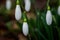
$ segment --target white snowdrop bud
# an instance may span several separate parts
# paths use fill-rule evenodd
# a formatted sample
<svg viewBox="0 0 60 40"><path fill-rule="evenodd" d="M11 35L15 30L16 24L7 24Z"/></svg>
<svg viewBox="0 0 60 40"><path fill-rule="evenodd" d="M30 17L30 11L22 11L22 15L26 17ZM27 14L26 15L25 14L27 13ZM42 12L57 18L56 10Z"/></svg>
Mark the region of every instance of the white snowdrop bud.
<svg viewBox="0 0 60 40"><path fill-rule="evenodd" d="M50 10L48 10L46 16L46 21L48 25L51 25L52 23L52 15Z"/></svg>
<svg viewBox="0 0 60 40"><path fill-rule="evenodd" d="M6 0L6 9L9 10L11 9L11 0Z"/></svg>
<svg viewBox="0 0 60 40"><path fill-rule="evenodd" d="M25 9L27 12L30 11L31 4L30 0L24 0L25 2Z"/></svg>
<svg viewBox="0 0 60 40"><path fill-rule="evenodd" d="M22 30L24 35L27 36L28 34L28 26L27 22L23 22L23 25Z"/></svg>
<svg viewBox="0 0 60 40"><path fill-rule="evenodd" d="M17 21L21 19L22 14L20 13L22 13L21 10L20 5L16 5L15 14L15 18Z"/></svg>
<svg viewBox="0 0 60 40"><path fill-rule="evenodd" d="M58 15L60 15L60 5L58 8Z"/></svg>

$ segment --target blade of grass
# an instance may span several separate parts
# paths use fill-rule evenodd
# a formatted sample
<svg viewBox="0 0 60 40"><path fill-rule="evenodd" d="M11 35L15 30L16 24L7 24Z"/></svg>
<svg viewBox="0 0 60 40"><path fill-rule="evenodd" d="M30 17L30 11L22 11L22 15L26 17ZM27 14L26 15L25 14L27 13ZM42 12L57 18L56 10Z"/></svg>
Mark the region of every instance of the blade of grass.
<svg viewBox="0 0 60 40"><path fill-rule="evenodd" d="M39 32L41 31L37 29L36 31L39 35L40 36L45 40L47 40L47 38L42 34L44 33Z"/></svg>
<svg viewBox="0 0 60 40"><path fill-rule="evenodd" d="M45 15L41 16L42 21L44 24L44 28L45 28L48 35L48 40L53 40L53 33L51 32L52 30L52 28L47 26L47 25L44 18L46 18L43 16Z"/></svg>
<svg viewBox="0 0 60 40"><path fill-rule="evenodd" d="M57 21L55 17L53 15L53 20L56 25L55 28L56 28L58 32L59 40L60 40L60 28L58 28Z"/></svg>

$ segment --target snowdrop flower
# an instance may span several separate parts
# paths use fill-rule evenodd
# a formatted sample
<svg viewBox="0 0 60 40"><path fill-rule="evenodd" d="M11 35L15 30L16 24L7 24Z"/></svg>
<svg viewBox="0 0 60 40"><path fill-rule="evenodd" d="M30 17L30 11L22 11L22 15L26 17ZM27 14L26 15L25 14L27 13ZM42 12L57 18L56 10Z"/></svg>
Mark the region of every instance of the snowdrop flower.
<svg viewBox="0 0 60 40"><path fill-rule="evenodd" d="M48 25L51 25L52 23L52 15L50 10L48 10L46 16L46 21Z"/></svg>
<svg viewBox="0 0 60 40"><path fill-rule="evenodd" d="M11 9L11 0L6 0L6 9L9 10Z"/></svg>
<svg viewBox="0 0 60 40"><path fill-rule="evenodd" d="M23 22L23 26L22 30L24 35L27 36L28 34L28 26L27 22Z"/></svg>
<svg viewBox="0 0 60 40"><path fill-rule="evenodd" d="M25 4L25 9L27 12L30 11L31 4L30 0L24 0Z"/></svg>
<svg viewBox="0 0 60 40"><path fill-rule="evenodd" d="M21 19L22 13L21 15L22 11L21 13L21 8L19 4L19 0L17 0L17 3L15 11L15 18L17 21Z"/></svg>
<svg viewBox="0 0 60 40"><path fill-rule="evenodd" d="M17 21L21 19L22 14L20 13L22 13L21 10L20 5L16 5L15 14L15 18Z"/></svg>
<svg viewBox="0 0 60 40"><path fill-rule="evenodd" d="M60 15L60 5L58 8L58 15Z"/></svg>

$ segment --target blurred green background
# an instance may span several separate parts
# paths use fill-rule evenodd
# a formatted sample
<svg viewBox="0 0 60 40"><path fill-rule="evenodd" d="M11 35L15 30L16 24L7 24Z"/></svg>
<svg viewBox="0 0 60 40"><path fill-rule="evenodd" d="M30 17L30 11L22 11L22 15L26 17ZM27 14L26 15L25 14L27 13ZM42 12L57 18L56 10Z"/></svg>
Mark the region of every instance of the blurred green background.
<svg viewBox="0 0 60 40"><path fill-rule="evenodd" d="M59 0L50 0L50 3L49 4L51 8L50 10L51 10L53 16L53 20L52 25L48 26L46 22L46 18L47 6L47 0L31 0L31 10L28 12L27 12L25 16L26 16L29 27L29 32L28 36L24 36L22 32L22 28L23 18L24 15L22 15L22 17L20 21L19 22L15 20L15 15L14 17L15 13L16 1L17 0L10 0L12 1L12 5L11 10L7 11L9 10L6 10L5 4L6 0L0 0L0 36L1 38L0 39L3 38L1 39L8 38L8 39L5 40L8 40L10 38L11 40L60 40L60 17L57 12L57 11L59 4ZM21 10L22 8L22 14L24 14L24 0L20 0ZM38 16L38 14L39 14L39 15ZM11 38L12 38L13 39L11 39Z"/></svg>

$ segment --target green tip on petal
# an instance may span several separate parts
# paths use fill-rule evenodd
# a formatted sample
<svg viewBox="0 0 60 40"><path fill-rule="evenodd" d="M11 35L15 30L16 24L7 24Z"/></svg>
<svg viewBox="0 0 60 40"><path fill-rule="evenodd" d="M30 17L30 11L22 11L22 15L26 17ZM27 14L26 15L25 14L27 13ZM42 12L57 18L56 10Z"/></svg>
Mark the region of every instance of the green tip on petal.
<svg viewBox="0 0 60 40"><path fill-rule="evenodd" d="M24 22L28 21L26 20L28 19L24 18Z"/></svg>
<svg viewBox="0 0 60 40"><path fill-rule="evenodd" d="M50 6L48 6L48 10L50 10Z"/></svg>
<svg viewBox="0 0 60 40"><path fill-rule="evenodd" d="M19 4L19 0L17 0L16 4L17 3L18 6Z"/></svg>

